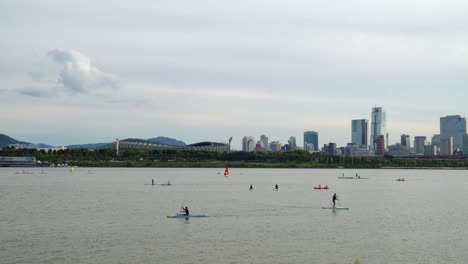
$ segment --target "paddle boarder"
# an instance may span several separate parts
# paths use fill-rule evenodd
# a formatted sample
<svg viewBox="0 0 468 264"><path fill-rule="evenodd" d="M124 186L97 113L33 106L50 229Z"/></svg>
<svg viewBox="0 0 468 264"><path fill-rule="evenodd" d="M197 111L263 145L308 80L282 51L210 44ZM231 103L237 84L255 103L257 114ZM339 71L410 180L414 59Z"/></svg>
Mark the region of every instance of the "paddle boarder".
<svg viewBox="0 0 468 264"><path fill-rule="evenodd" d="M249 190L252 191L253 189L253 187L251 183Z"/></svg>
<svg viewBox="0 0 468 264"><path fill-rule="evenodd" d="M187 217L189 214L189 210L187 206L180 211L184 212Z"/></svg>
<svg viewBox="0 0 468 264"><path fill-rule="evenodd" d="M333 195L332 201L333 203L333 208L336 208L336 200L338 200L336 193Z"/></svg>
<svg viewBox="0 0 468 264"><path fill-rule="evenodd" d="M152 185L156 185L154 183L154 179L152 179Z"/></svg>
<svg viewBox="0 0 468 264"><path fill-rule="evenodd" d="M278 190L279 188L278 184L275 185L275 190Z"/></svg>

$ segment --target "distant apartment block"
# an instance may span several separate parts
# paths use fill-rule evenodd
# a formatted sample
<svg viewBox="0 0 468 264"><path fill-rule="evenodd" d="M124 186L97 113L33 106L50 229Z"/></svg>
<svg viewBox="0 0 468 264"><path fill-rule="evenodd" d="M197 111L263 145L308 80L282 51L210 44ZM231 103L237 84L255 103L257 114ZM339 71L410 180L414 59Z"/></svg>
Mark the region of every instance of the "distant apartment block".
<svg viewBox="0 0 468 264"><path fill-rule="evenodd" d="M254 138L255 137L249 136L244 136L242 140L242 151L246 152L250 152L254 151L255 145L256 147L256 142Z"/></svg>
<svg viewBox="0 0 468 264"><path fill-rule="evenodd" d="M276 152L281 151L282 147L282 144L278 141L272 141L269 146L270 146L270 150L274 152Z"/></svg>

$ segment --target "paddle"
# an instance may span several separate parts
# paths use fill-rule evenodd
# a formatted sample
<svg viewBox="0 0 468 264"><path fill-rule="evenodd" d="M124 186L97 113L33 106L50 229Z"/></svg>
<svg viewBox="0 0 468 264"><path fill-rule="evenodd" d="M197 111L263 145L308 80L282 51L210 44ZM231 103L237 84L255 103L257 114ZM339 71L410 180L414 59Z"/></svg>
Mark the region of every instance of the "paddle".
<svg viewBox="0 0 468 264"><path fill-rule="evenodd" d="M185 212L183 211L184 209L185 200L184 200L180 210L180 213Z"/></svg>

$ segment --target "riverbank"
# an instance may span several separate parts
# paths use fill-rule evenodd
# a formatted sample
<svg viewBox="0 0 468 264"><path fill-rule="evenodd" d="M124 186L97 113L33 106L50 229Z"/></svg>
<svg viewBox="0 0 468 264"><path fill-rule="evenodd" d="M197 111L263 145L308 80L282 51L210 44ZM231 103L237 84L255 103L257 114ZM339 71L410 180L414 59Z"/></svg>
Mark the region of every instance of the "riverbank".
<svg viewBox="0 0 468 264"><path fill-rule="evenodd" d="M277 168L326 169L414 169L447 170L468 170L468 167L464 166L457 167L437 166L430 167L428 166L415 166L411 167L405 166L374 166L370 165L366 166L361 165L357 166L344 166L333 164L309 162L247 162L237 161L233 162L225 161L197 162L180 162L176 161L172 162L133 162L129 161L121 162L91 162L81 161L79 162L70 162L70 166L89 167L109 167L146 168L223 168L227 167L234 168Z"/></svg>

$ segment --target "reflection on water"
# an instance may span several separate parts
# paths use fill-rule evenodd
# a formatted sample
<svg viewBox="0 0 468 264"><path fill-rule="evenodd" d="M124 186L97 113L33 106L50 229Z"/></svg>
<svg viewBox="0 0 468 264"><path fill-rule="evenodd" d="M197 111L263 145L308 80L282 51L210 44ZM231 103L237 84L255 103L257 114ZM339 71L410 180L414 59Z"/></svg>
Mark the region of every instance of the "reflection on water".
<svg viewBox="0 0 468 264"><path fill-rule="evenodd" d="M76 168L72 174L65 168L31 168L31 174L16 175L16 169L0 168L0 255L3 263L270 263L352 263L357 259L364 263L466 263L468 243L466 233L468 229L468 200L465 196L468 190L466 171L426 170L373 170L231 169L227 179L221 172L225 169L98 169ZM169 219L165 215L178 213L181 204L188 205L192 214L209 214L207 218ZM321 206L331 206L332 193L337 193L341 204L350 210L322 210ZM359 174L364 180L338 179L342 174L349 175ZM161 182L171 181L171 186L150 186L153 178ZM318 184L331 186L331 190L313 190ZM280 191L272 193L272 186L281 185ZM404 178L406 182L396 182L396 178ZM247 191L252 183L256 191Z"/></svg>

